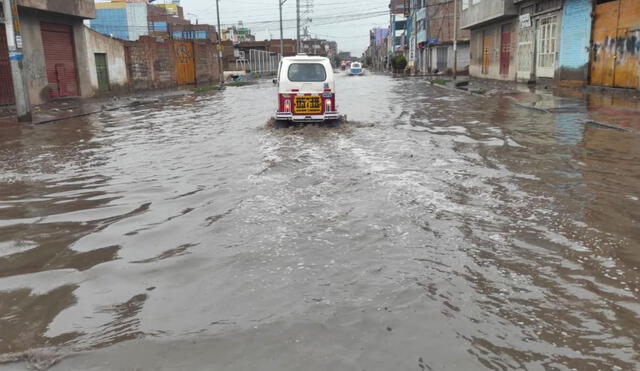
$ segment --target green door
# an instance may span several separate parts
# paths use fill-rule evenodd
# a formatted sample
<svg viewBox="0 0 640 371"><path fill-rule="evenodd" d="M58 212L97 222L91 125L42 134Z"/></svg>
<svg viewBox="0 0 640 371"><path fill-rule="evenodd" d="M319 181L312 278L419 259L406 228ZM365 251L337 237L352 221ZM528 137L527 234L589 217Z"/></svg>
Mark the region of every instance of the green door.
<svg viewBox="0 0 640 371"><path fill-rule="evenodd" d="M97 75L99 90L102 92L107 92L110 90L109 85L109 78L107 62L106 54L102 53L95 53L95 59Z"/></svg>

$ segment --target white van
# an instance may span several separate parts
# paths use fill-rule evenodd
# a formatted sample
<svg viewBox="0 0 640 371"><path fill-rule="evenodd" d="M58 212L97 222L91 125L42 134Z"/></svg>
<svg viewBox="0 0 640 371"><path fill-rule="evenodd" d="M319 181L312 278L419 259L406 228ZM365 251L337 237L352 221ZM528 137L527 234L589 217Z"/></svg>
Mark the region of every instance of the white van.
<svg viewBox="0 0 640 371"><path fill-rule="evenodd" d="M363 72L362 64L358 62L353 62L350 67L349 74L350 75L354 76L363 75L364 71Z"/></svg>
<svg viewBox="0 0 640 371"><path fill-rule="evenodd" d="M279 68L277 80L273 80L278 84L278 108L276 114L276 120L299 122L320 121L339 120L340 116L336 108L335 95L335 84L332 66L328 58L300 54L294 57L286 57L281 60Z"/></svg>

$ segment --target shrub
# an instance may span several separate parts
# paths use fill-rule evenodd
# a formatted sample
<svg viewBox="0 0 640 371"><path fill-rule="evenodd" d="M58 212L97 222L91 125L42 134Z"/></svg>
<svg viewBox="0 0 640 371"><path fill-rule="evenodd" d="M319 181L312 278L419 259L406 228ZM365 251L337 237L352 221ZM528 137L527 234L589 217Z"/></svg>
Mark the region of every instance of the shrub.
<svg viewBox="0 0 640 371"><path fill-rule="evenodd" d="M397 55L393 57L392 58L391 63L394 70L396 72L404 71L407 65L407 61L405 57L402 55Z"/></svg>

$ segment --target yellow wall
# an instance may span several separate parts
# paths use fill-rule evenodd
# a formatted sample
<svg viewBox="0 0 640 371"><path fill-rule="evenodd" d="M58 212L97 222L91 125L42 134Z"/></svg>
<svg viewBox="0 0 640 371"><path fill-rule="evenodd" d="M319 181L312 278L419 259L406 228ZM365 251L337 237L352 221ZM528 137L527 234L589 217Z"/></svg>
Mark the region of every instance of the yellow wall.
<svg viewBox="0 0 640 371"><path fill-rule="evenodd" d="M114 0L110 3L96 3L95 5L96 9L124 9L126 6L125 0Z"/></svg>
<svg viewBox="0 0 640 371"><path fill-rule="evenodd" d="M176 4L156 4L156 6L160 7L165 8L170 15L177 15L178 13L178 5Z"/></svg>

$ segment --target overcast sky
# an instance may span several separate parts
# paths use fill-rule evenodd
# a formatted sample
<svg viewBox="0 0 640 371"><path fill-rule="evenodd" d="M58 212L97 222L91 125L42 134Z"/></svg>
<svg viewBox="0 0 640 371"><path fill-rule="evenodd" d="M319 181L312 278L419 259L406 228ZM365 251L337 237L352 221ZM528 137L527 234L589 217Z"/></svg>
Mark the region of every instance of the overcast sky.
<svg viewBox="0 0 640 371"><path fill-rule="evenodd" d="M307 2L313 3L313 10L309 16L312 20L309 30L312 36L337 41L340 51L351 51L353 55L359 56L366 48L368 44L368 32L372 27L388 27L388 0L300 0L302 9ZM279 38L279 25L278 0L220 0L220 21L223 26L241 21L251 28L258 40L273 38ZM180 0L185 12L185 17L195 20L195 14L201 23L216 24L216 0ZM296 0L287 0L283 7L284 31L284 38L295 38L296 32L295 26ZM156 0L160 3L166 0Z"/></svg>

